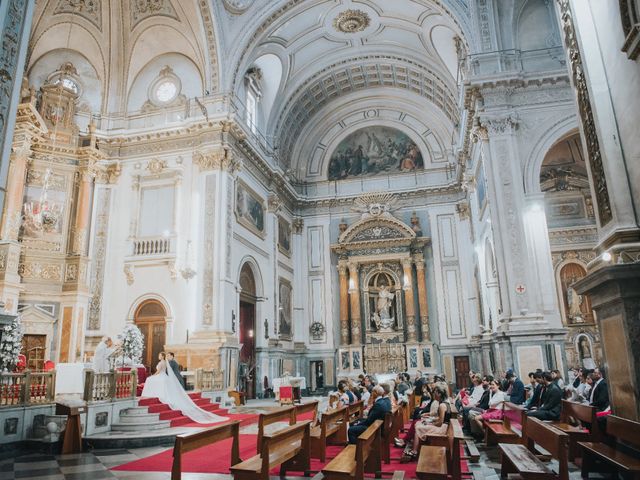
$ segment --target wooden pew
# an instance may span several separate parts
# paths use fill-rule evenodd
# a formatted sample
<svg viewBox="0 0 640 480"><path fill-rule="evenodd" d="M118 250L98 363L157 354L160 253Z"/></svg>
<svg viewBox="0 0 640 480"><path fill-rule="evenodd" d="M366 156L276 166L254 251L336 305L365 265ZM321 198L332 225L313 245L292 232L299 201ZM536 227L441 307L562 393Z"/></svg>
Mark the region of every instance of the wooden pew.
<svg viewBox="0 0 640 480"><path fill-rule="evenodd" d="M396 437L398 436L400 429L403 423L403 412L404 408L401 406L397 406L392 408L391 412L386 413L383 422L381 437L381 452L382 458L385 464L389 464L391 455L391 445Z"/></svg>
<svg viewBox="0 0 640 480"><path fill-rule="evenodd" d="M447 428L446 445L442 446L428 445L424 445L421 447L416 470L416 477L422 480L435 480L440 479L445 480L450 477L453 480L458 480L462 477L461 468L460 444L464 439L464 435L461 427L457 419L452 419Z"/></svg>
<svg viewBox="0 0 640 480"><path fill-rule="evenodd" d="M362 417L364 409L364 402L361 400L348 405L348 417L350 423Z"/></svg>
<svg viewBox="0 0 640 480"><path fill-rule="evenodd" d="M325 479L330 480L363 480L365 472L378 474L381 469L380 449L382 420L376 420L369 428L358 437L356 445L349 445L344 449L328 464L322 470L322 474Z"/></svg>
<svg viewBox="0 0 640 480"><path fill-rule="evenodd" d="M312 428L310 435L310 457L317 458L324 462L326 461L326 448L327 444L342 445L348 444L348 418L347 420L348 410L345 406L331 412L326 412L321 416L320 424Z"/></svg>
<svg viewBox="0 0 640 480"><path fill-rule="evenodd" d="M625 452L614 446L598 442L578 442L579 447L583 448L582 463L582 479L589 479L589 472L608 471L632 474L634 479L640 479L640 459ZM624 444L628 450L640 450L640 423L612 415L607 416L606 435L614 438L618 444Z"/></svg>
<svg viewBox="0 0 640 480"><path fill-rule="evenodd" d="M485 441L486 445L492 445L498 443L521 443L521 438L524 434L524 420L526 416L524 408L509 402L502 403L503 416L502 420L484 420ZM519 427L522 432L516 432Z"/></svg>
<svg viewBox="0 0 640 480"><path fill-rule="evenodd" d="M568 435L533 417L526 417L524 429L524 444L503 443L499 444L502 459L501 472L501 478L506 478L509 473L518 473L524 478L536 478L569 480L568 465ZM551 470L535 453L537 444L550 453L552 458L558 459L558 474Z"/></svg>
<svg viewBox="0 0 640 480"><path fill-rule="evenodd" d="M295 407L291 406L292 407L286 407L264 414L259 414L257 445L257 452L261 451L262 439L264 435L265 427L274 423L286 421L291 425L296 424L296 418Z"/></svg>
<svg viewBox="0 0 640 480"><path fill-rule="evenodd" d="M231 466L241 462L239 454L239 431L240 421L234 421L220 426L209 428L205 430L190 434L184 434L176 436L173 452L173 462L171 476L171 480L180 480L182 471L182 455L186 453L207 445L209 445L228 438L232 438L231 457Z"/></svg>
<svg viewBox="0 0 640 480"><path fill-rule="evenodd" d="M562 400L562 407L560 420L551 422L552 426L569 435L569 460L573 462L580 453L578 445L578 441L587 441L596 442L600 441L601 436L596 415L596 410L594 407L566 400ZM583 427L584 422L590 425L590 430ZM583 422L576 426L571 424L576 422Z"/></svg>
<svg viewBox="0 0 640 480"><path fill-rule="evenodd" d="M306 413L314 412L313 413L312 425L315 425L317 418L318 406L319 402L316 400L311 402L300 404L295 405L295 421L300 421L300 417Z"/></svg>
<svg viewBox="0 0 640 480"><path fill-rule="evenodd" d="M230 469L235 480L269 480L269 472L271 468L280 465L280 477L285 476L287 471L291 470L300 471L307 471L310 466L309 445L311 421L303 421L272 434L263 434L262 444L258 454L244 461L234 465Z"/></svg>

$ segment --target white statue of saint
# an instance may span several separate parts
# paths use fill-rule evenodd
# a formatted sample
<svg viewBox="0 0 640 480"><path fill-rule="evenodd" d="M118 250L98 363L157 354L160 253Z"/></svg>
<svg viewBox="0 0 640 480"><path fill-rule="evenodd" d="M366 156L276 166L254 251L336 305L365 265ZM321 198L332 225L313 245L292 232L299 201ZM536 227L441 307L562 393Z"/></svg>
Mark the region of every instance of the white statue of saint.
<svg viewBox="0 0 640 480"><path fill-rule="evenodd" d="M109 355L114 351L112 339L106 335L97 346L94 354L93 363L93 370L97 373L108 373L110 370L109 359Z"/></svg>
<svg viewBox="0 0 640 480"><path fill-rule="evenodd" d="M570 286L567 290L567 299L569 306L569 318L577 322L583 322L583 314L581 308L583 297L577 293L574 288Z"/></svg>
<svg viewBox="0 0 640 480"><path fill-rule="evenodd" d="M383 285L378 293L377 308L377 312L381 320L385 320L390 319L390 311L394 295L391 291L390 293L388 286Z"/></svg>

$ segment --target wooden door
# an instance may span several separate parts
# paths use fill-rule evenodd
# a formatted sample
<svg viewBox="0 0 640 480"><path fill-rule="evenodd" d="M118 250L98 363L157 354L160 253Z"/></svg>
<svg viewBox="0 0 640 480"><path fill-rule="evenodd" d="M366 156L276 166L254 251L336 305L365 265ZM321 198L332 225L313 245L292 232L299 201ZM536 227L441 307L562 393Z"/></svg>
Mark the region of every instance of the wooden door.
<svg viewBox="0 0 640 480"><path fill-rule="evenodd" d="M469 373L470 369L468 356L455 356L454 359L455 370L456 380L456 385L458 389L466 388L470 385Z"/></svg>
<svg viewBox="0 0 640 480"><path fill-rule="evenodd" d="M26 359L26 368L33 371L42 371L44 364L44 356L46 349L46 335L40 335L24 334L22 341L22 348L21 353L25 355Z"/></svg>
<svg viewBox="0 0 640 480"><path fill-rule="evenodd" d="M140 330L144 338L143 347L142 362L149 372L154 373L158 360L158 354L164 350L164 346L166 342L166 312L161 303L156 300L148 300L139 306L134 317L136 325Z"/></svg>

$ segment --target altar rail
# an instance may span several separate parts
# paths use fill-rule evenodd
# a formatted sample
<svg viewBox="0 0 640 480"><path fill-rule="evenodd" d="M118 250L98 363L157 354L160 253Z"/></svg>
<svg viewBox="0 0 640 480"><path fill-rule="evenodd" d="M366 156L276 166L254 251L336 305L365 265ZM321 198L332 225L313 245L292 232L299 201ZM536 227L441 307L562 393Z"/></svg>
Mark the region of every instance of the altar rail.
<svg viewBox="0 0 640 480"><path fill-rule="evenodd" d="M117 371L105 373L97 373L91 370L86 370L85 375L84 392L83 399L88 402L111 401L136 398L137 378L137 370L134 369L130 371Z"/></svg>
<svg viewBox="0 0 640 480"><path fill-rule="evenodd" d="M223 375L222 372L210 371L200 368L195 371L195 378L194 389L197 391L220 391L224 389Z"/></svg>
<svg viewBox="0 0 640 480"><path fill-rule="evenodd" d="M0 407L9 407L35 405L53 403L55 395L55 371L49 372L33 372L28 371L21 373L0 373Z"/></svg>

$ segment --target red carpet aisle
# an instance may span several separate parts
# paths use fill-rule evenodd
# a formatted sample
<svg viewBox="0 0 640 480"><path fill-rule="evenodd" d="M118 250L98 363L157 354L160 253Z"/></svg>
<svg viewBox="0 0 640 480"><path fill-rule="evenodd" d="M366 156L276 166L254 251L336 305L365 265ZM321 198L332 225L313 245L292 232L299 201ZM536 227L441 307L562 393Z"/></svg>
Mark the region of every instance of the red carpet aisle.
<svg viewBox="0 0 640 480"><path fill-rule="evenodd" d="M148 407L148 413L160 413L159 420L171 420L170 427L185 426L192 426L193 423L190 418L183 415L181 411L177 410L173 410L167 405L161 402L156 398L143 398L138 401L139 407ZM219 404L212 403L210 399L202 397L201 393L190 393L189 395L197 406L205 410L220 416L227 416L228 410L219 408ZM201 427L203 425L194 424Z"/></svg>

